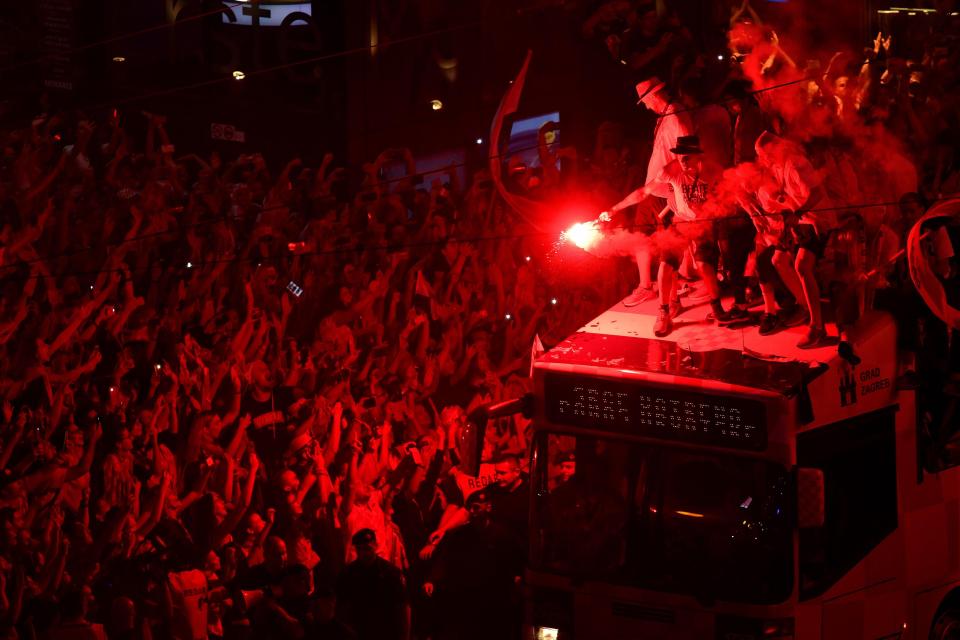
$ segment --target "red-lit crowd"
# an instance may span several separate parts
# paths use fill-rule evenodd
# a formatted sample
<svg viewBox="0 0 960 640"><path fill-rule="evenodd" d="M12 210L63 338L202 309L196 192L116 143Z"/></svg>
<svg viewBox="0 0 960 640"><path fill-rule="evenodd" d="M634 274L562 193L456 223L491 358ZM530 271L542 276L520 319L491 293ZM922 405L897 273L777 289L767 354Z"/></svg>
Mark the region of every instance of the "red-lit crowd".
<svg viewBox="0 0 960 640"><path fill-rule="evenodd" d="M602 301L572 287L550 293L523 241L447 242L448 238L510 236L518 224L481 171L462 189L451 172L418 189L412 178L388 183L377 178L384 162L413 160L408 151L389 151L367 166L363 185L345 197L330 155L314 170L295 160L273 173L259 154L229 160L174 155L163 118L148 114L147 140L132 140L117 121L97 123L52 116L4 135L3 195L0 393L3 398L0 498L0 615L5 637L316 637L345 638L464 637L464 627L507 638L516 610L525 536L527 423L520 417L491 424L479 478L458 471L458 439L467 414L483 404L521 395L527 390L532 335L560 336L573 329L584 309L601 310Z"/></svg>
<svg viewBox="0 0 960 640"><path fill-rule="evenodd" d="M178 155L161 116L145 113L146 139L132 138L117 115L100 122L84 114L43 114L29 126L0 131L0 397L0 633L2 637L67 638L510 638L519 628L520 584L526 545L528 423L521 416L490 423L479 477L460 472L460 434L474 408L527 392L533 336L551 345L616 299L617 278L550 287L550 274L524 232L527 224L500 200L486 170L459 184L456 170L417 183L414 157L406 150L384 151L349 189L332 156L309 168L297 159L272 170L261 156ZM929 58L901 64L881 36L864 62L836 58L807 85L801 110L752 96L743 77L724 84L713 97L698 92L705 66L679 22L643 3L611 2L583 25L590 37L618 21L603 43L638 77L641 101L661 115L668 105L687 105L689 125L678 114L659 119L649 166L611 124L600 127L592 163L575 180L609 205L646 182L671 205L671 214L644 197L627 227L656 239L637 252L641 284L628 303L660 295L668 325L678 273L702 279L719 321L737 314L719 304L720 278L744 310L753 289L762 294L769 330L798 319L810 323L812 342L823 325L809 275L830 256L825 229L808 202L815 191L838 203L897 202L878 217L864 208L848 228L870 257L893 256L926 200L958 189L960 158L955 157L957 50L932 38ZM756 188L736 192L732 214L690 258L660 238L699 213L707 162L740 169ZM547 161L538 176L517 166L509 186L531 197L564 186ZM875 297L907 291L903 268L874 259ZM786 57L766 31L750 51L768 50L764 71L775 77ZM836 122L864 120L863 130L891 132L868 149ZM863 161L872 151L903 166L850 165L851 152ZM552 460L557 483L575 473L574 459ZM865 171L904 177L904 184L862 178ZM797 219L773 230L763 226L787 210ZM385 180L387 164L405 165L407 178ZM949 237L938 255L952 269ZM880 184L893 193L865 193L862 186ZM902 148L882 147L896 138L910 143Z"/></svg>

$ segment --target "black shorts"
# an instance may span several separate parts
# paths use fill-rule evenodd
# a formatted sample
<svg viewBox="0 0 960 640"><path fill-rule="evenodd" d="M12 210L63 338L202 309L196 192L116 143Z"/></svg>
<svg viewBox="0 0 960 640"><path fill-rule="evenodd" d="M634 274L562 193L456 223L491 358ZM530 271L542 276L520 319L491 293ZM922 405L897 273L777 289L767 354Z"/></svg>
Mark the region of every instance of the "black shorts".
<svg viewBox="0 0 960 640"><path fill-rule="evenodd" d="M718 245L716 240L709 238L702 238L694 241L694 258L696 262L706 264L716 268L719 263L720 253Z"/></svg>
<svg viewBox="0 0 960 640"><path fill-rule="evenodd" d="M791 229L791 234L795 243L795 249L805 249L815 254L818 258L823 256L825 245L825 241L818 233L816 229L812 224L804 223L795 224Z"/></svg>
<svg viewBox="0 0 960 640"><path fill-rule="evenodd" d="M661 261L666 263L678 269L682 260L684 252L689 249L693 252L694 260L699 263L705 263L716 268L719 263L720 253L716 237L715 221L698 221L676 220L674 212L669 211L661 221L663 225L664 232L678 239L676 243L665 243L669 248L661 247Z"/></svg>
<svg viewBox="0 0 960 640"><path fill-rule="evenodd" d="M652 197L646 198L636 205L624 209L614 218L615 222L614 227L621 226L632 232L652 235L661 225L657 215L662 208L663 199Z"/></svg>

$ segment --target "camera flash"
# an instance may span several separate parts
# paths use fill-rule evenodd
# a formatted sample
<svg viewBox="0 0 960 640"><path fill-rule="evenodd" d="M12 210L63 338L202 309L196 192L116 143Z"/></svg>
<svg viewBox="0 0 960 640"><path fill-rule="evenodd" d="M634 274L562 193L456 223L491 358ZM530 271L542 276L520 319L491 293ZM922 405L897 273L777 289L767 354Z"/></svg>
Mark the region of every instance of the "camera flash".
<svg viewBox="0 0 960 640"><path fill-rule="evenodd" d="M511 320L512 319L512 315L509 313L508 312L505 316L506 321L507 320Z"/></svg>
<svg viewBox="0 0 960 640"><path fill-rule="evenodd" d="M552 297L551 302L552 305L556 305L557 303L557 299Z"/></svg>

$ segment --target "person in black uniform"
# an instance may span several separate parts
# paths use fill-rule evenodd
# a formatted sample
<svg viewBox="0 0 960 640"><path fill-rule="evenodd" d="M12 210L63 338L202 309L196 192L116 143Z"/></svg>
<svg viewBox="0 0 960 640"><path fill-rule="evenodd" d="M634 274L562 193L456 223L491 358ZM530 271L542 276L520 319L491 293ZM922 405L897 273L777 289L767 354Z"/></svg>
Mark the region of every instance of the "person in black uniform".
<svg viewBox="0 0 960 640"><path fill-rule="evenodd" d="M503 525L493 520L491 500L487 488L470 494L466 503L470 514L468 523L447 533L438 546L428 580L424 585L425 594L437 600L438 628L437 640L477 640L493 638L508 640L519 636L520 625L517 588L523 567L523 553L516 543L516 536Z"/></svg>
<svg viewBox="0 0 960 640"><path fill-rule="evenodd" d="M518 547L525 548L528 530L530 494L528 481L520 466L519 456L506 454L496 462L494 468L495 482L487 489L491 506L491 517L493 521L503 526L516 535Z"/></svg>
<svg viewBox="0 0 960 640"><path fill-rule="evenodd" d="M361 529L354 534L352 541L358 558L346 567L340 577L337 590L337 617L355 631L359 640L409 640L410 609L403 576L400 570L377 554L377 541L375 532L370 529Z"/></svg>
<svg viewBox="0 0 960 640"><path fill-rule="evenodd" d="M305 631L304 637L314 640L356 640L357 636L341 622L335 619L336 605L337 601L335 592L331 588L321 586L316 589L311 597L311 607Z"/></svg>

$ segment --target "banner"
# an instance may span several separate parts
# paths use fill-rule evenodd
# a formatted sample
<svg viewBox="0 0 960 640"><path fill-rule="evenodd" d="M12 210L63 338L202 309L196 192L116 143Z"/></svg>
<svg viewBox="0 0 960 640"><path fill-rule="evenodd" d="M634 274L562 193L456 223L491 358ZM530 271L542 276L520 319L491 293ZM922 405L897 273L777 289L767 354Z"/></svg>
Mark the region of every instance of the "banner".
<svg viewBox="0 0 960 640"><path fill-rule="evenodd" d="M938 218L945 218L944 223L957 222L956 218L960 217L960 197L954 197L934 205L911 229L907 242L908 262L911 280L924 301L934 314L953 329L960 329L960 310L949 305L944 284L935 272L930 262L928 253L925 249L929 241L924 238L923 227Z"/></svg>

